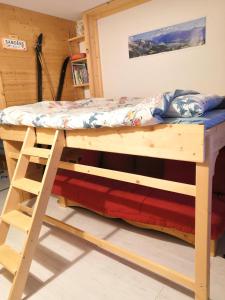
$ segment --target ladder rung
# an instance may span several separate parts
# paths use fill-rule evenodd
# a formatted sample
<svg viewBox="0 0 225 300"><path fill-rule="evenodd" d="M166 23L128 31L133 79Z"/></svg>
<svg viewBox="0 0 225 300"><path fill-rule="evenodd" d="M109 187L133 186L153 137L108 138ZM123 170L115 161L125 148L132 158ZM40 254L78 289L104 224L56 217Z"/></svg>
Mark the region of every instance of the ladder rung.
<svg viewBox="0 0 225 300"><path fill-rule="evenodd" d="M30 230L31 224L31 217L28 216L19 211L15 210L14 210L5 214L1 217L4 222L15 227L20 229L26 232L27 232Z"/></svg>
<svg viewBox="0 0 225 300"><path fill-rule="evenodd" d="M42 183L34 180L33 180L25 178L21 178L23 179L14 180L16 181L12 182L12 186L21 190L31 193L35 195L38 195L41 189Z"/></svg>
<svg viewBox="0 0 225 300"><path fill-rule="evenodd" d="M9 246L7 245L1 245L0 248L0 264L4 267L11 273L14 275L15 275L18 269L21 258L21 255Z"/></svg>
<svg viewBox="0 0 225 300"><path fill-rule="evenodd" d="M25 148L22 153L26 155L37 157L45 158L49 158L50 154L50 150L48 149L33 147L29 147L31 148Z"/></svg>

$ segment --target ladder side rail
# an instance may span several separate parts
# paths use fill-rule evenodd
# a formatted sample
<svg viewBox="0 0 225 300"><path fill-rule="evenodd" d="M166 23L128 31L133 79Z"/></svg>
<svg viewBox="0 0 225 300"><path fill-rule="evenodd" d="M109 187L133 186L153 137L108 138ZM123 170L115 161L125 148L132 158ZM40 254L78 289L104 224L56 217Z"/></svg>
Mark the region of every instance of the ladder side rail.
<svg viewBox="0 0 225 300"><path fill-rule="evenodd" d="M3 215L9 211L13 209L17 209L19 205L19 203L20 195L21 191L17 190L13 187L13 182L14 182L16 178L25 176L28 166L30 158L22 154L22 150L26 148L26 147L30 147L34 145L36 140L35 132L34 128L29 127L26 132L26 133L23 145L20 152L18 161L13 175L8 193L5 202L1 215ZM5 242L9 229L10 226L4 222L0 221L0 233L1 231L0 240L0 245L1 245Z"/></svg>
<svg viewBox="0 0 225 300"><path fill-rule="evenodd" d="M32 224L26 241L23 249L21 262L14 278L13 283L8 300L20 300L24 289L29 271L33 256L35 248L38 242L38 238L41 228L42 223L47 206L49 197L51 192L60 159L65 142L64 132L57 130L55 136L54 141L52 145L51 154L47 162L45 170L42 181L43 185L41 189L40 193L37 197L32 217Z"/></svg>

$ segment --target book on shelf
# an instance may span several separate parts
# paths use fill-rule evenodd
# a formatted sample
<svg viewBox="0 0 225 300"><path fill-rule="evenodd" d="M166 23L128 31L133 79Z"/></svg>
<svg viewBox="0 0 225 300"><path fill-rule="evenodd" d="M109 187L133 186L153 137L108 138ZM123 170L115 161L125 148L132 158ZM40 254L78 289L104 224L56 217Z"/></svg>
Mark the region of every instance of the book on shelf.
<svg viewBox="0 0 225 300"><path fill-rule="evenodd" d="M89 80L88 75L87 64L82 62L78 63L74 62L72 64L72 73L73 81L74 85L77 85L88 84Z"/></svg>

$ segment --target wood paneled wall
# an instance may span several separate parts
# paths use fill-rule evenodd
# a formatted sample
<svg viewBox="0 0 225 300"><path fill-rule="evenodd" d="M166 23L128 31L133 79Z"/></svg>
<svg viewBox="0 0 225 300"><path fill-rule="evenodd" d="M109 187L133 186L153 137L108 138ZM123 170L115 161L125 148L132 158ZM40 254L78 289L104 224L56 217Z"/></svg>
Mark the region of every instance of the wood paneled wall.
<svg viewBox="0 0 225 300"><path fill-rule="evenodd" d="M0 83L0 107L24 104L36 102L37 96L37 91L36 84L37 80L36 69L36 62L34 49L37 37L42 32L44 36L43 43L43 52L55 90L56 91L58 83L61 66L64 59L69 53L67 40L70 34L74 34L75 26L74 22L19 8L2 4L0 4L0 39L12 35L16 35L19 39L27 41L28 51L7 50L2 48L2 42L0 45L0 81L2 77L3 95ZM70 65L68 66L62 98L66 100L71 100L76 98L75 91L73 88ZM46 76L43 71L43 99L52 99Z"/></svg>

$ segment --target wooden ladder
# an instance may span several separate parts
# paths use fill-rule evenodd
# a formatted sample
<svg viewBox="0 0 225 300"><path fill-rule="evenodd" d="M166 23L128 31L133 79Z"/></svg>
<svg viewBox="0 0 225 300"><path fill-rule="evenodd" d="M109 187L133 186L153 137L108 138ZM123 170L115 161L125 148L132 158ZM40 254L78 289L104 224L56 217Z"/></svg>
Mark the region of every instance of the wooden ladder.
<svg viewBox="0 0 225 300"><path fill-rule="evenodd" d="M13 276L13 281L8 300L17 300L21 299L28 275L34 251L37 244L43 218L47 207L48 201L57 170L58 165L65 142L63 131L55 130L49 138L50 140L51 149L47 149L35 147L36 141L35 128L28 127L25 138L14 173L2 213L0 221L0 264L10 272ZM26 174L30 161L30 156L34 157L47 159L46 165L41 182L26 178ZM11 225L12 226L25 232L26 236L21 252L16 251L10 246L6 244L6 240ZM27 215L20 210L21 195L21 191L29 192L36 196L36 200L33 207L33 212L31 216Z"/></svg>

